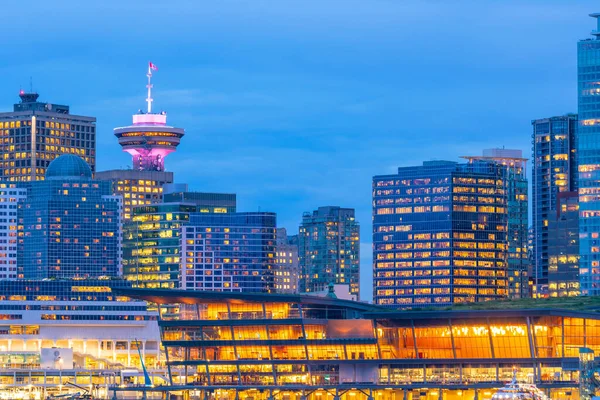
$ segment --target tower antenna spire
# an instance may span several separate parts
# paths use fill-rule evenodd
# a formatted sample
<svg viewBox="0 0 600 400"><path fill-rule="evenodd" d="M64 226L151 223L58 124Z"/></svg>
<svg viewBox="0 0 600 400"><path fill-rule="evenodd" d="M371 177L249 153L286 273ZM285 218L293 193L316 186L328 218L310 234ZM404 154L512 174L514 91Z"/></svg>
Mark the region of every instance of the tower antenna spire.
<svg viewBox="0 0 600 400"><path fill-rule="evenodd" d="M149 62L147 75L148 79L147 90L148 90L147 95L147 111L149 115L152 111L152 103L153 99L152 98L151 93L153 86L151 83L152 73L152 71L157 71L158 67L151 62Z"/></svg>

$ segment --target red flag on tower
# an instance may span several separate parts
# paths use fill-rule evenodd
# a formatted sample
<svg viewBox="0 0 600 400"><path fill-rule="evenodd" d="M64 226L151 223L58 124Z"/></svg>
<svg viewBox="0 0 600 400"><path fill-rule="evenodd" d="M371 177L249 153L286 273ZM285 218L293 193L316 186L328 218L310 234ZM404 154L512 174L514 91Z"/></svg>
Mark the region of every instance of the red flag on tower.
<svg viewBox="0 0 600 400"><path fill-rule="evenodd" d="M154 64L151 62L149 62L149 66L151 70L155 70L156 72L158 69L158 67Z"/></svg>

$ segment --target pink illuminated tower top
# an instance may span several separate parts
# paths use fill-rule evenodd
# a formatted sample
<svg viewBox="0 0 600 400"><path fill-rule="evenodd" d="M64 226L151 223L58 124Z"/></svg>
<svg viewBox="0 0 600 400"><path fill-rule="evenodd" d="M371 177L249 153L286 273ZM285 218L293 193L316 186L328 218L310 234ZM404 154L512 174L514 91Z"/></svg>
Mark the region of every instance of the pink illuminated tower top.
<svg viewBox="0 0 600 400"><path fill-rule="evenodd" d="M164 171L164 158L170 153L175 151L181 139L184 135L184 129L167 126L166 122L167 116L165 112L155 113L152 112L152 102L151 91L153 86L151 83L152 73L159 69L154 65L150 61L147 74L148 79L147 90L148 88L147 100L147 112L145 113L141 110L136 114L133 115L133 124L130 126L114 128L114 133L118 140L124 151L132 155L134 170L160 171Z"/></svg>

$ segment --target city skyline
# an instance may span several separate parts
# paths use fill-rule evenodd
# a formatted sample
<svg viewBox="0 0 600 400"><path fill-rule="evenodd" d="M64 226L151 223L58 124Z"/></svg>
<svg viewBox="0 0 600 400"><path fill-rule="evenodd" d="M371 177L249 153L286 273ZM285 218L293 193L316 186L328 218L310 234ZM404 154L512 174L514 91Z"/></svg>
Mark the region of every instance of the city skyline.
<svg viewBox="0 0 600 400"><path fill-rule="evenodd" d="M152 26L151 41L144 21L129 21L142 5L140 1L89 10L90 20L73 8L51 20L44 14L57 5L41 4L28 14L28 21L47 33L34 39L24 31L4 49L12 64L3 68L0 107L7 112L17 100L19 85L28 90L30 75L42 101L70 105L73 114L97 117L97 171L128 166L131 158L118 147L112 128L128 124L130 115L145 106L145 68L149 59L161 68L154 77L155 110L166 110L173 125L186 127L183 145L169 160L168 170L175 172L177 182L190 184L190 190L237 193L241 210L277 212L278 224L294 234L304 212L329 204L355 208L362 227L361 293L368 300L371 292L370 195L371 177L434 158L451 160L492 147L519 148L529 159L530 119L576 111L576 42L588 37L595 24L587 15L598 10L594 2L506 2L494 4L426 2L380 3L374 9L358 2L331 2L325 6L309 1L301 12L283 4L261 4L254 10L244 6L211 19L217 10L208 5L185 14L170 6L164 26ZM18 30L17 5L7 6L7 21L0 30L7 35ZM157 18L164 9L144 2L144 12ZM15 56L36 51L36 63ZM68 39L59 47L44 48L44 44ZM463 44L455 54L450 51L457 40ZM107 31L102 22L114 16L112 24ZM72 40L72 28L79 31L77 40ZM191 8L195 2L179 2ZM55 29L63 23L69 30Z"/></svg>

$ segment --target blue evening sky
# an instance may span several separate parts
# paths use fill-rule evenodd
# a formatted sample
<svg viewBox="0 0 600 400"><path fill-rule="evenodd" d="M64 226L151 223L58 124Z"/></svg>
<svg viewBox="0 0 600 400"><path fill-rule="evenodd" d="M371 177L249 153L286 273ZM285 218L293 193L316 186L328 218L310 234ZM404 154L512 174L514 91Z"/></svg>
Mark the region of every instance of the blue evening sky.
<svg viewBox="0 0 600 400"><path fill-rule="evenodd" d="M167 158L166 165L179 182L187 182L196 191L237 192L239 211L277 211L279 225L295 233L303 212L328 204L355 208L362 227L361 264L363 298L371 298L371 177L431 159L458 159L460 155L479 154L483 148L502 146L521 149L530 158L530 119L576 112L576 41L588 37L595 24L587 14L600 11L598 0L301 0L200 1L196 0L46 1L4 2L1 23L0 108L10 110L20 87L28 88L30 76L43 101L71 105L72 113L98 117L98 170L130 166L130 157L121 151L111 129L131 123L131 114L144 106L146 62L153 61L160 69L155 76L155 107L168 112L170 124L187 129L179 150Z"/></svg>

